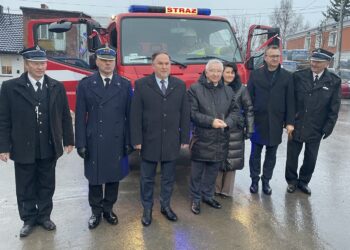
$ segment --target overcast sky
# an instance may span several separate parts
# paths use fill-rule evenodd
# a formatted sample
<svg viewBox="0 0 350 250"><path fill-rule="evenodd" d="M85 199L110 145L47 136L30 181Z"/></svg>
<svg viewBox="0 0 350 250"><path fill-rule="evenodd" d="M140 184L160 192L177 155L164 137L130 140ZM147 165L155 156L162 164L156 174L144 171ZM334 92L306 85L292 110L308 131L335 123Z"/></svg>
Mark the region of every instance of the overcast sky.
<svg viewBox="0 0 350 250"><path fill-rule="evenodd" d="M152 0L125 0L121 1L113 0L104 1L88 0L49 0L45 1L41 0L1 0L0 4L4 7L4 11L17 14L21 13L20 6L31 7L35 7L39 8L41 3L47 4L50 9L82 11L87 14L100 17L111 16L123 12L127 12L128 6L132 4L157 5L183 7L199 7L212 9L212 15L223 16L229 19L233 15L247 18L249 24L253 23L268 24L268 17L274 8L279 5L280 0L194 0L187 0L189 1L179 0L168 1ZM310 23L311 27L318 25L323 18L322 13L329 4L330 0L293 0L293 8L295 12L303 14L304 18Z"/></svg>

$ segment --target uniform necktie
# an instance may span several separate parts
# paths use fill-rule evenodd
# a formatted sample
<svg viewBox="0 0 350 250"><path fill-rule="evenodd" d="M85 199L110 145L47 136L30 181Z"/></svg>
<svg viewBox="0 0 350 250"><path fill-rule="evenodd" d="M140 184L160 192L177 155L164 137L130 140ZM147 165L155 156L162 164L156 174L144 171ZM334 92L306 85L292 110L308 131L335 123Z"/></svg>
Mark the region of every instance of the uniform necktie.
<svg viewBox="0 0 350 250"><path fill-rule="evenodd" d="M318 75L316 75L314 79L314 82L313 83L315 87L318 83L319 79L318 80Z"/></svg>
<svg viewBox="0 0 350 250"><path fill-rule="evenodd" d="M39 81L37 82L36 83L37 88L36 92L37 98L39 98L40 99L42 95L41 83Z"/></svg>
<svg viewBox="0 0 350 250"><path fill-rule="evenodd" d="M105 89L107 89L108 88L110 84L110 80L112 80L110 78L106 78L104 79L105 81Z"/></svg>
<svg viewBox="0 0 350 250"><path fill-rule="evenodd" d="M36 93L37 92L41 91L41 84L38 80L38 82L36 82L37 89Z"/></svg>
<svg viewBox="0 0 350 250"><path fill-rule="evenodd" d="M166 93L166 91L165 80L162 80L160 81L161 85L161 90L164 96Z"/></svg>

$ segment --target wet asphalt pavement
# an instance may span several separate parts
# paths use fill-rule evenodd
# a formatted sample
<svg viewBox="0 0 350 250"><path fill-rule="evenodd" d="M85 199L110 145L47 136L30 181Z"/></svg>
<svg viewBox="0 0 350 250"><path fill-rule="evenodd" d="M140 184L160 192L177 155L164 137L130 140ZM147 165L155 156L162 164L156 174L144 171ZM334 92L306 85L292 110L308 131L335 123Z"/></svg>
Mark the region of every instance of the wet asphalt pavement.
<svg viewBox="0 0 350 250"><path fill-rule="evenodd" d="M172 202L173 209L179 217L179 221L174 223L166 220L160 212L159 199L159 176L157 176L157 188L155 192L155 199L152 224L145 229L140 222L142 209L139 199L139 172L136 159L132 157L133 172L121 182L118 202L113 209L119 217L119 225L112 226L103 221L97 229L90 231L87 226L90 210L87 199L88 184L83 174L83 163L75 151L69 155L64 155L58 162L56 172L56 188L52 218L57 226L56 231L48 232L38 226L28 238L19 239L19 233L22 223L19 218L16 201L13 162L0 163L0 250L23 249L27 250L46 249L249 249L350 249L350 201L349 197L350 163L350 100L343 101L338 122L332 135L321 143L318 160L314 175L309 186L312 190L312 195L308 196L298 191L292 194L287 193L284 173L286 154L286 135L278 150L276 168L270 184L273 190L271 197L261 193L261 186L258 194L252 195L249 191L250 180L249 176L248 157L251 143L246 142L246 167L237 173L233 198L227 199L218 198L224 207L218 211L202 203L201 215L195 215L191 212L188 188L189 176L188 153L184 152L178 164L176 182Z"/></svg>

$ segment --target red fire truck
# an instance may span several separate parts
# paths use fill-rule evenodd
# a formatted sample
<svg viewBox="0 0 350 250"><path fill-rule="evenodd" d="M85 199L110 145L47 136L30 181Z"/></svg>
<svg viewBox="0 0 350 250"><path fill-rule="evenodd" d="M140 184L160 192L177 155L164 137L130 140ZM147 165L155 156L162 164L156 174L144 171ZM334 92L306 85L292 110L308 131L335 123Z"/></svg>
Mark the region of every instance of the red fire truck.
<svg viewBox="0 0 350 250"><path fill-rule="evenodd" d="M78 81L85 76L94 73L95 67L93 53L98 46L107 42L117 49L116 68L118 74L129 79L133 84L135 80L151 73L150 57L154 51L166 50L172 58L172 70L171 74L184 80L187 86L195 82L203 71L208 60L214 58L237 63L242 80L246 82L249 76L249 70L254 68L254 64L260 61L255 57L261 58L262 53L258 50L270 43L279 44L278 37L278 30L270 27L255 25L249 30L246 56L242 58L242 50L237 41L234 30L226 18L210 16L210 9L185 8L134 5L129 7L129 13L122 13L114 17L107 28L103 28L95 20L81 18L41 19L33 19L28 24L28 47L37 44L46 49L49 60L47 74L56 79L64 82L67 92L71 109L74 110L75 102L75 90ZM253 46L254 41L258 41L258 45Z"/></svg>

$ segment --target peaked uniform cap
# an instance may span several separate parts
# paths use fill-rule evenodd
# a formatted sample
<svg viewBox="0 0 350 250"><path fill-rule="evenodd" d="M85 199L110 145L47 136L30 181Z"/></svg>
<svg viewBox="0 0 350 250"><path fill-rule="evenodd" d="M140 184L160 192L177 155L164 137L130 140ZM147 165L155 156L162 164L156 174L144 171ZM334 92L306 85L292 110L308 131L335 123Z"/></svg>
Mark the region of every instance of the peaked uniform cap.
<svg viewBox="0 0 350 250"><path fill-rule="evenodd" d="M37 45L29 48L27 48L25 49L20 52L24 59L30 61L47 61L46 51L39 46Z"/></svg>
<svg viewBox="0 0 350 250"><path fill-rule="evenodd" d="M334 54L333 53L321 48L319 48L312 51L311 60L316 61L330 61L332 58Z"/></svg>
<svg viewBox="0 0 350 250"><path fill-rule="evenodd" d="M107 43L96 50L95 53L96 57L105 60L115 60L116 56L116 50L108 45Z"/></svg>

